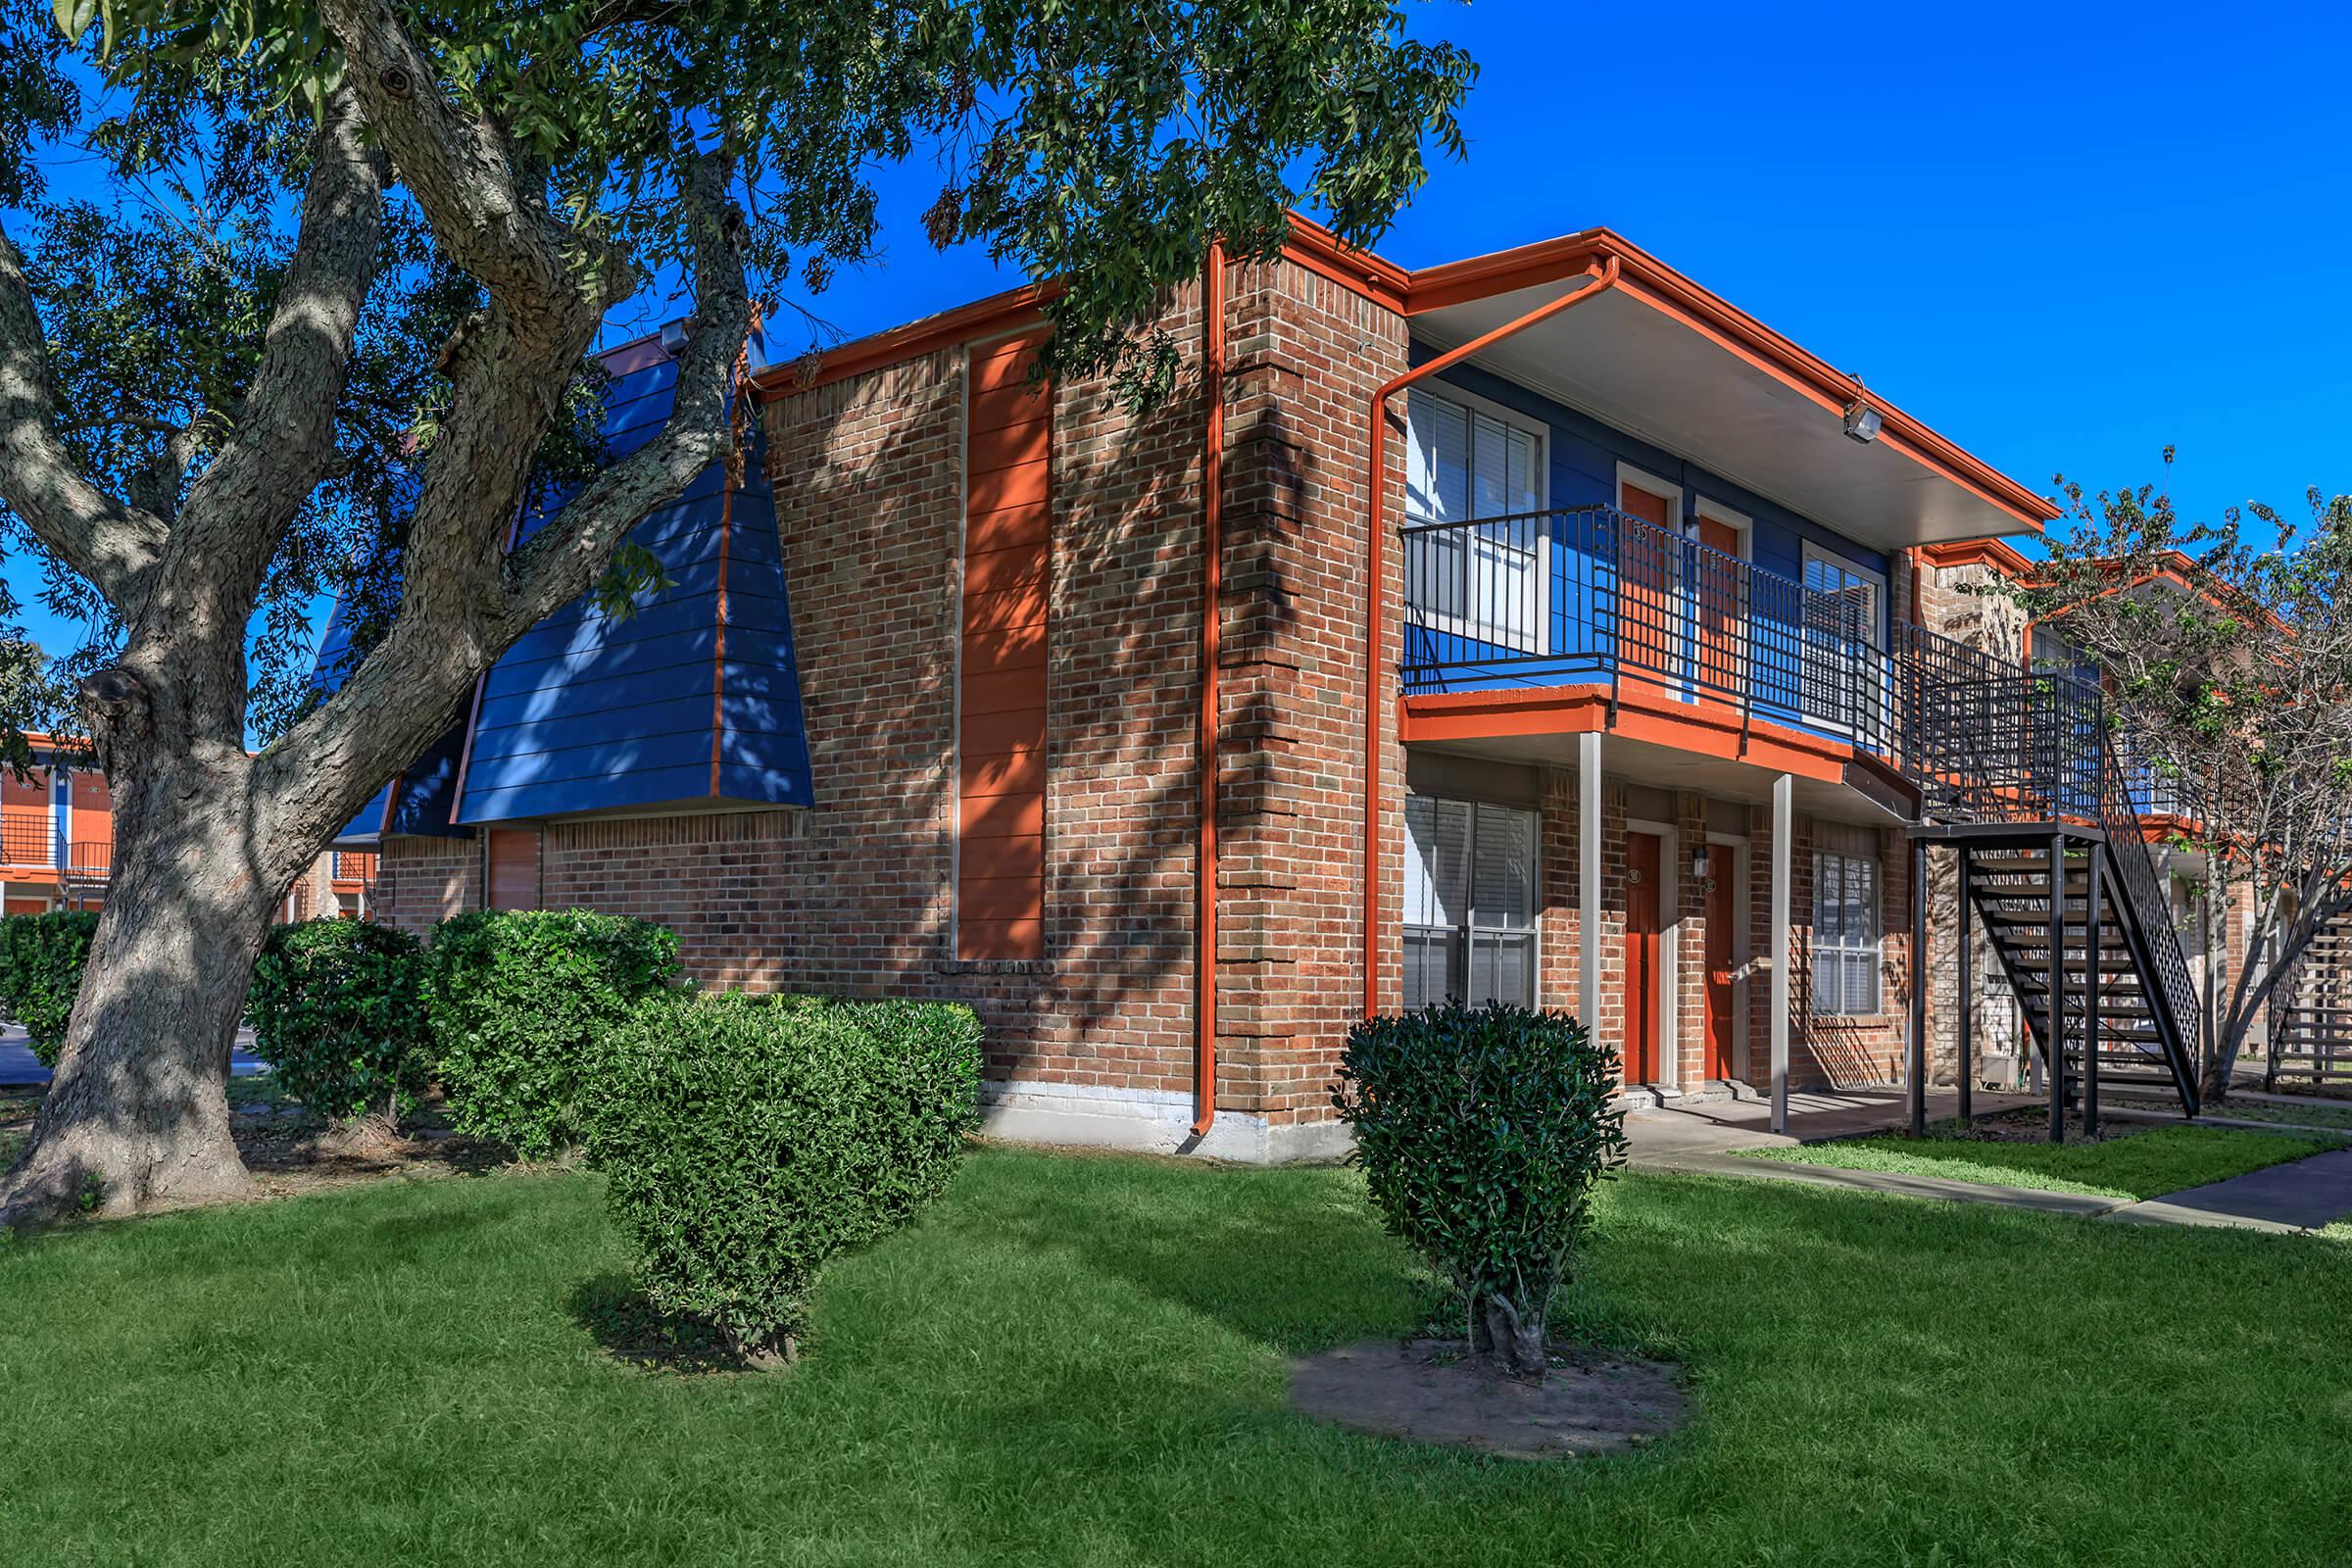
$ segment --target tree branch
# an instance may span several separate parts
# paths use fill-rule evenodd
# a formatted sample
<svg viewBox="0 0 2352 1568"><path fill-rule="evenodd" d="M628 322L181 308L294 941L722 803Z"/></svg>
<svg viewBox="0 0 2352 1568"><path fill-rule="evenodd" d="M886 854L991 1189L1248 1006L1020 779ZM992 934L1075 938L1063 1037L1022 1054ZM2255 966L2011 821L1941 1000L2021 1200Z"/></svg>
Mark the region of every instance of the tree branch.
<svg viewBox="0 0 2352 1568"><path fill-rule="evenodd" d="M20 251L0 232L0 497L58 559L91 582L119 613L137 602L166 538L166 524L152 514L110 497L79 472L55 431L56 400L50 377L45 339Z"/></svg>
<svg viewBox="0 0 2352 1568"><path fill-rule="evenodd" d="M345 51L349 80L383 138L403 186L414 195L450 259L483 284L494 300L521 318L585 291L596 297L600 312L634 291L633 269L623 256L558 221L546 208L543 194L519 175L514 156L500 128L481 116L465 113L442 92L437 74L383 0L321 0L320 16ZM607 270L623 275L616 278L598 275Z"/></svg>
<svg viewBox="0 0 2352 1568"><path fill-rule="evenodd" d="M229 442L198 480L166 548L166 592L174 617L215 609L231 619L240 638L269 564L314 489L332 471L336 461L335 422L363 307L376 275L383 227L384 172L382 154L369 144L357 97L347 86L331 95L312 142L312 161L298 237L264 342L262 357Z"/></svg>
<svg viewBox="0 0 2352 1568"><path fill-rule="evenodd" d="M741 252L742 220L727 193L730 160L715 151L693 162L683 205L696 267L697 322L680 360L671 413L660 435L606 469L525 543L508 562L506 608L497 631L511 640L590 587L620 541L650 511L674 497L727 448L727 407L734 388L735 368L750 329L750 300Z"/></svg>
<svg viewBox="0 0 2352 1568"><path fill-rule="evenodd" d="M716 153L694 164L684 206L695 255L699 322L682 356L672 414L661 434L602 473L503 566L503 536L564 383L598 322L593 313L571 322L563 341L539 341L497 303L453 366L453 402L430 452L411 530L401 608L384 639L330 699L259 759L253 785L268 816L264 843L303 841L278 825L298 820L345 820L382 781L439 735L475 675L534 623L590 585L620 537L723 452L732 370L748 332L750 309L739 240L740 219L725 196L730 163Z"/></svg>

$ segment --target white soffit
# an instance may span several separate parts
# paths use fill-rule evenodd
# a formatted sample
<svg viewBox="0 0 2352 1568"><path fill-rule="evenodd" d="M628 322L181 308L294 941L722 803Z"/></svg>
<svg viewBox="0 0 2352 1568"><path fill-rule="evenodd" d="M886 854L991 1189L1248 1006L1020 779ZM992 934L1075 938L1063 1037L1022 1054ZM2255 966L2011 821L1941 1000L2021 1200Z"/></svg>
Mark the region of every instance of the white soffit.
<svg viewBox="0 0 2352 1568"><path fill-rule="evenodd" d="M1886 436L1865 445L1843 434L1840 409L1827 407L1712 338L1620 289L1612 289L1489 347L1470 362L1712 470L1858 541L1880 549L2034 532L2014 515L1898 448ZM1554 282L1421 314L1410 321L1414 334L1442 348L1467 342L1558 296L1563 284Z"/></svg>

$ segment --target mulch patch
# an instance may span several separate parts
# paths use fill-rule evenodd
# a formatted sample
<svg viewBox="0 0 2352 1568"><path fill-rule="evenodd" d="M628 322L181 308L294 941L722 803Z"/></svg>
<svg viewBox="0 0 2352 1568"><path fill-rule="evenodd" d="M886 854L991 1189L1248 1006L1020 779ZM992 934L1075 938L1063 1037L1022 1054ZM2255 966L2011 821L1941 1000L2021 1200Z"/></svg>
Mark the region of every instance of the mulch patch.
<svg viewBox="0 0 2352 1568"><path fill-rule="evenodd" d="M1670 1363L1572 1345L1553 1345L1551 1371L1542 1384L1523 1383L1470 1353L1463 1340L1415 1339L1363 1342L1293 1361L1291 1392L1293 1409L1350 1429L1421 1443L1464 1447L1510 1457L1546 1458L1621 1452L1639 1448L1682 1427L1690 1413L1679 1367Z"/></svg>

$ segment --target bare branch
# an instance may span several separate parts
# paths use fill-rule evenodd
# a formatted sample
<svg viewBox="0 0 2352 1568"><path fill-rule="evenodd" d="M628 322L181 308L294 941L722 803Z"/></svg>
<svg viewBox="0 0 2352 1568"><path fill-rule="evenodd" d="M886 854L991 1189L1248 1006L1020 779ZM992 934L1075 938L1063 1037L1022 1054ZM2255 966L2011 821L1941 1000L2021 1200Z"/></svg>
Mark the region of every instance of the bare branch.
<svg viewBox="0 0 2352 1568"><path fill-rule="evenodd" d="M119 612L135 603L163 545L167 526L153 514L114 499L81 475L54 429L56 407L44 336L20 251L0 232L0 497L51 552L93 584Z"/></svg>

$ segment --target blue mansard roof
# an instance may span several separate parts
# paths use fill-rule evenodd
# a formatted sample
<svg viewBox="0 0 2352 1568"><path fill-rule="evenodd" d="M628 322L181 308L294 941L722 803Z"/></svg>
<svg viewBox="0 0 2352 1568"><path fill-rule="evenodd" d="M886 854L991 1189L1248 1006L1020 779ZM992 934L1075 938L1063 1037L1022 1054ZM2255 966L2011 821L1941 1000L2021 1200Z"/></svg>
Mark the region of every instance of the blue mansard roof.
<svg viewBox="0 0 2352 1568"><path fill-rule="evenodd" d="M691 806L808 806L813 799L782 563L759 422L753 417L739 484L730 488L723 461L703 471L676 499L647 514L630 536L659 560L671 586L641 596L634 615L611 618L585 594L527 632L486 672L468 714L362 811L342 837L347 845L389 833L449 833L478 826L564 814ZM653 436L670 412L677 365L650 338L605 355L612 376L603 430L610 459L622 457ZM321 644L317 678L332 686L348 649L339 609ZM567 498L560 494L522 523L524 538Z"/></svg>

